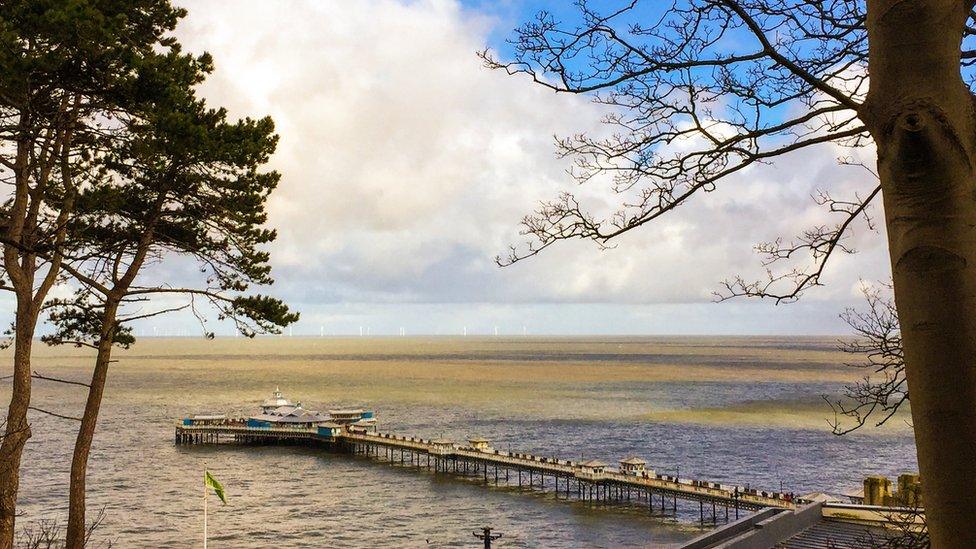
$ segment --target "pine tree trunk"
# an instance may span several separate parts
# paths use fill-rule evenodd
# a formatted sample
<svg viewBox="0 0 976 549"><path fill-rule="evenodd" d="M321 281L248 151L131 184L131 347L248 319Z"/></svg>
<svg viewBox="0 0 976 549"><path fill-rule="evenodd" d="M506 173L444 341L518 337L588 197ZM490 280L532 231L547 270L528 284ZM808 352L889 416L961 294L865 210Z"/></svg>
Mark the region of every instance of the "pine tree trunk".
<svg viewBox="0 0 976 549"><path fill-rule="evenodd" d="M909 392L927 520L933 548L976 548L976 319L976 129L973 97L960 75L960 42L969 7L957 0L873 0L868 5L870 92L863 112L877 144L896 303L902 332Z"/></svg>
<svg viewBox="0 0 976 549"><path fill-rule="evenodd" d="M86 542L87 527L86 522L86 478L88 461L101 403L114 341L114 333L118 303L110 301L106 304L102 319L102 330L85 408L75 445L71 465L69 491L69 512L66 536L66 549L83 549Z"/></svg>
<svg viewBox="0 0 976 549"><path fill-rule="evenodd" d="M31 351L37 314L29 304L22 304L23 300L19 299L15 322L14 357L14 369L12 383L12 394L6 417L6 428L0 448L0 549L8 549L13 546L20 465L24 447L31 434L27 418L31 389Z"/></svg>
<svg viewBox="0 0 976 549"><path fill-rule="evenodd" d="M6 418L6 426L3 439L0 443L0 549L9 549L13 545L20 466L24 446L31 435L27 415L31 394L31 353L38 312L34 304L33 286L34 278L33 261L24 261L20 250L6 242L2 250L4 270L15 290L17 305L14 326L14 351L12 389L11 398ZM9 209L5 238L12 243L19 243L22 239L29 196L28 176L30 141L23 137L17 141L17 152L13 171L15 179L13 203ZM25 127L30 125L28 113L22 112L19 121Z"/></svg>

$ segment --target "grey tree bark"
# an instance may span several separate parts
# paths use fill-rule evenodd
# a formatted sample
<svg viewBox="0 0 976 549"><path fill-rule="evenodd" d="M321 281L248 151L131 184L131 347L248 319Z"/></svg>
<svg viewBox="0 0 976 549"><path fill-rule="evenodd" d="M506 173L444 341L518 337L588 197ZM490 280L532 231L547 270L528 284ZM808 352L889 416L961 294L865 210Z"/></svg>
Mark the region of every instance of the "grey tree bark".
<svg viewBox="0 0 976 549"><path fill-rule="evenodd" d="M905 351L906 369L928 525L933 546L949 548L976 547L976 333L976 178L973 170L976 157L976 129L973 97L960 72L961 40L972 3L947 0L904 1L871 0L868 9L870 92L861 112L878 146L878 164L882 187L895 294Z"/></svg>

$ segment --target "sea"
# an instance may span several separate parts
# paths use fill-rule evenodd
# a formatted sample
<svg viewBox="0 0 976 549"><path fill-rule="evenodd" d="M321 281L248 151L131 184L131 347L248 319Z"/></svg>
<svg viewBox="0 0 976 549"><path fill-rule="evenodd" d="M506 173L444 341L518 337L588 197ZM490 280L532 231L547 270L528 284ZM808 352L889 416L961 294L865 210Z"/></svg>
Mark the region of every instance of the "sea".
<svg viewBox="0 0 976 549"><path fill-rule="evenodd" d="M854 365L858 358L839 351L836 338L758 337L339 337L189 338L142 338L131 349L118 351L110 371L90 462L87 513L102 518L93 535L92 547L202 547L205 469L226 487L227 504L208 498L209 548L290 548L481 547L473 534L488 526L501 536L493 547L595 548L675 546L715 526L701 521L698 505L679 503L679 513L649 513L645 505L598 506L516 486L497 486L316 448L277 446L178 446L173 443L177 418L204 412L249 416L276 388L311 411L352 406L375 409L382 432L461 441L473 436L487 437L495 448L570 459L599 459L612 463L636 454L658 473L799 494L816 491L842 494L859 489L863 476L917 471L914 443L907 409L878 428L871 423L845 437L831 433L832 402L865 373ZM18 505L18 530L65 521L69 462L78 423L31 412L32 437L26 446ZM85 348L43 346L37 343L33 368L42 375L87 382L94 357ZM35 379L32 405L64 415L81 415L86 388ZM0 353L0 377L10 374L10 349ZM11 388L4 384L0 396L5 407Z"/></svg>

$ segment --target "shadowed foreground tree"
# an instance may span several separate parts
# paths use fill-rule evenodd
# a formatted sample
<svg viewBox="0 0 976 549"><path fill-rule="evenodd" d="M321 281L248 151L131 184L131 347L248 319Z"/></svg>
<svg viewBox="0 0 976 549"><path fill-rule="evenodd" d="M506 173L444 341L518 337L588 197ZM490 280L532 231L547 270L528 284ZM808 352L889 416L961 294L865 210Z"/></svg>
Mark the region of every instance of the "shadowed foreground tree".
<svg viewBox="0 0 976 549"><path fill-rule="evenodd" d="M895 512L887 513L887 519L890 525L889 530L884 536L869 534L855 541L873 549L930 549L931 543L926 525L926 516L924 510L916 505L909 505L898 508Z"/></svg>
<svg viewBox="0 0 976 549"><path fill-rule="evenodd" d="M48 307L57 332L43 338L49 345L68 344L92 348L97 354L73 455L70 476L67 548L82 548L85 542L85 480L89 455L114 345L127 347L134 342L130 322L188 307L203 322L207 309L215 311L219 319L232 321L243 335L274 332L298 319L279 299L247 293L253 285L271 285L269 254L259 248L275 239L275 231L263 227L266 221L265 202L280 178L276 172L260 171L278 142L270 118L228 122L224 109L212 109L196 98L193 89L212 70L209 56L189 57L174 51L156 58L136 85L163 90L125 119L125 132L114 148L105 155L91 184L78 193L75 214L69 222L65 268L81 286L72 299L52 301ZM188 280L181 285L158 274L160 261L195 262L200 278L199 286ZM185 304L172 304L173 297L185 300Z"/></svg>
<svg viewBox="0 0 976 549"><path fill-rule="evenodd" d="M876 147L878 186L838 199L826 194L821 202L842 221L809 230L792 242L777 241L760 247L771 263L809 258L809 264L769 272L768 280L748 282L740 278L727 283L728 295L755 296L790 302L818 284L830 257L848 250L844 241L871 203L882 197L890 256L929 530L934 547L976 547L976 406L976 196L973 169L976 162L976 103L964 74L976 55L968 44L976 29L972 18L973 0L678 0L672 4L637 0L591 3L580 0L578 21L564 24L546 12L519 28L512 40L513 60L503 61L483 52L488 66L531 76L534 81L559 92L590 94L612 111L607 120L616 133L607 139L580 135L558 141L559 153L576 159L575 177L581 182L608 175L623 207L608 216L593 212L570 193L545 204L524 220L524 232L533 239L526 248L515 248L502 264L528 257L563 239L584 238L604 244L671 211L748 167L789 157L792 152L829 143L834 147Z"/></svg>
<svg viewBox="0 0 976 549"><path fill-rule="evenodd" d="M854 331L856 339L841 344L841 350L859 357L860 361L848 365L870 371L862 379L846 387L843 400L831 400L825 394L824 398L835 412L835 419L830 423L834 434L844 435L862 428L870 421L878 428L891 420L902 406L909 403L904 357L897 313L891 294L892 287L888 284L879 287L861 286L867 305L866 309L849 308L840 316ZM927 518L921 502L905 495L898 510L885 514L891 526L885 536L869 535L857 541L867 547L890 549L925 549L931 546L927 528ZM841 421L840 416L846 417L848 421Z"/></svg>
<svg viewBox="0 0 976 549"><path fill-rule="evenodd" d="M15 294L12 388L0 450L0 549L13 546L20 465L24 446L32 434L27 419L31 393L30 357L37 321L49 292L61 277L66 227L92 154L112 135L114 114L125 107L124 90L136 75L142 58L153 55L153 48L164 46L163 34L174 26L178 12L166 0L6 0L0 4L0 180L7 189L0 211L0 238L3 248L1 288Z"/></svg>

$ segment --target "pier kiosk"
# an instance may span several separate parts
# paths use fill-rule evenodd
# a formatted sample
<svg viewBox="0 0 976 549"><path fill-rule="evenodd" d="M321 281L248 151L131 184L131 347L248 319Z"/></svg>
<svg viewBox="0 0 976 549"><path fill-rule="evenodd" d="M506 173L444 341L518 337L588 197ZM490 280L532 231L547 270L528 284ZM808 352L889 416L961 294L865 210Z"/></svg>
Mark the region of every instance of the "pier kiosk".
<svg viewBox="0 0 976 549"><path fill-rule="evenodd" d="M492 452L493 450L488 439L480 437L474 437L469 439L468 440L469 446L475 450L483 452Z"/></svg>
<svg viewBox="0 0 976 549"><path fill-rule="evenodd" d="M624 474L639 476L644 476L645 471L650 476L654 476L654 470L647 471L646 466L646 461L636 456L632 456L620 461L620 472Z"/></svg>
<svg viewBox="0 0 976 549"><path fill-rule="evenodd" d="M591 460L584 461L579 464L579 471L575 474L579 478L591 481L598 481L604 479L608 464L599 460L593 459Z"/></svg>

